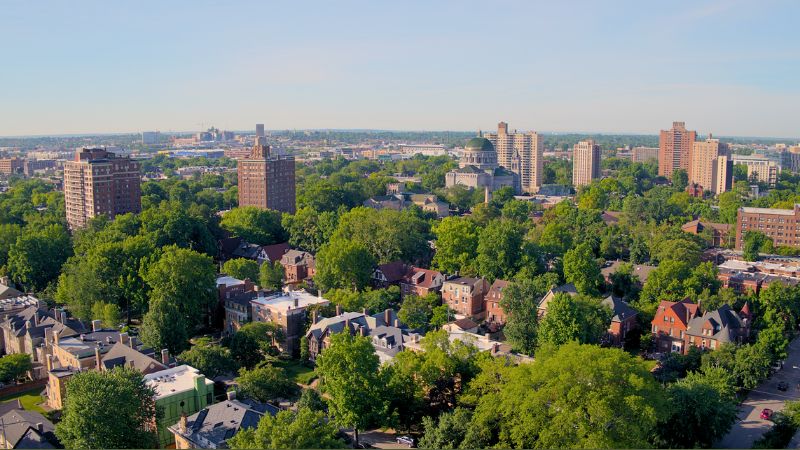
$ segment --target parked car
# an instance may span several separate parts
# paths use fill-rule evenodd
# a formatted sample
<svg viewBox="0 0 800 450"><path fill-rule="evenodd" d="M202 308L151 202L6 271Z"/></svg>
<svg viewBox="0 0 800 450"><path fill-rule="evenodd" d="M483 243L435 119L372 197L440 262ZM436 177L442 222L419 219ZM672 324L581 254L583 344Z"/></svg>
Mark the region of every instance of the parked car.
<svg viewBox="0 0 800 450"><path fill-rule="evenodd" d="M777 389L781 391L787 391L789 386L788 387L788 383L784 382L779 382L777 386Z"/></svg>
<svg viewBox="0 0 800 450"><path fill-rule="evenodd" d="M415 447L415 443L414 438L410 436L405 435L403 436L398 436L396 439L397 444L406 445L410 448L414 448Z"/></svg>
<svg viewBox="0 0 800 450"><path fill-rule="evenodd" d="M763 420L770 420L773 414L773 410L772 410L768 408L763 408L760 414L760 418Z"/></svg>

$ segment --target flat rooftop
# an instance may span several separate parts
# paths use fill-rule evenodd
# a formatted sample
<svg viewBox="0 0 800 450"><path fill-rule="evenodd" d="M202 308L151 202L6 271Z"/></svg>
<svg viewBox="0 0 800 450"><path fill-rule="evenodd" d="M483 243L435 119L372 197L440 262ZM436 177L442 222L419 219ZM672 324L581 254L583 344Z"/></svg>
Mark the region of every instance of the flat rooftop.
<svg viewBox="0 0 800 450"><path fill-rule="evenodd" d="M225 275L227 276L221 276L217 278L216 283L217 287L224 285L229 287L232 286L240 285L244 284L244 281L233 277Z"/></svg>
<svg viewBox="0 0 800 450"><path fill-rule="evenodd" d="M279 310L300 309L313 305L322 304L322 305L330 303L328 300L320 296L316 296L309 293L304 290L299 290L272 294L262 297L260 296L255 299L251 300L252 304Z"/></svg>
<svg viewBox="0 0 800 450"><path fill-rule="evenodd" d="M195 386L195 377L203 376L199 370L187 365L183 365L152 373L143 376L146 383L154 388L156 392L155 399L157 400L178 393L193 390ZM205 379L205 385L213 385L213 381Z"/></svg>
<svg viewBox="0 0 800 450"><path fill-rule="evenodd" d="M794 209L763 208L749 207L742 207L741 210L744 213L757 214L780 215L791 216L795 215ZM799 205L795 205L796 208Z"/></svg>

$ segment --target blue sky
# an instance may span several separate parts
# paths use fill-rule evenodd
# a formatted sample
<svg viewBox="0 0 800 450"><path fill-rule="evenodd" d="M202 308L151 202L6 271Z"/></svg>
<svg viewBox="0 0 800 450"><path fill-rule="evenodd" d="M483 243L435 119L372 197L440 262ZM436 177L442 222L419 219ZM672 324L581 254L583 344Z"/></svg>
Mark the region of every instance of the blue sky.
<svg viewBox="0 0 800 450"><path fill-rule="evenodd" d="M324 2L208 1L45 1L9 0L0 9L0 135L189 130L212 125L227 129L247 129L262 121L269 129L306 128L366 128L432 130L472 130L493 128L502 119L513 128L543 131L568 131L654 133L679 119L702 134L800 137L800 34L797 30L800 1L482 1L328 1Z"/></svg>

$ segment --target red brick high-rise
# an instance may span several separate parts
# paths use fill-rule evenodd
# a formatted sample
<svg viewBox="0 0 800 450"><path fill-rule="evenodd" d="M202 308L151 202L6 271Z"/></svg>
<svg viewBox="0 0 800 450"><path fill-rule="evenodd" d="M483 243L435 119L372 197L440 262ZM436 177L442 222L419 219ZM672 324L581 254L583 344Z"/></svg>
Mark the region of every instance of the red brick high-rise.
<svg viewBox="0 0 800 450"><path fill-rule="evenodd" d="M64 167L64 183L65 205L68 226L72 229L84 227L91 218L104 215L111 219L120 214L129 213L137 213L141 211L141 179L139 162L126 157L118 157L113 153L100 148L84 148L75 152L74 160L65 162Z"/></svg>
<svg viewBox="0 0 800 450"><path fill-rule="evenodd" d="M684 169L688 173L690 166L690 159L693 146L696 139L696 132L692 131L686 130L684 122L673 122L673 127L669 130L661 130L659 142L659 175L664 176L668 178L672 176L673 172L678 169Z"/></svg>
<svg viewBox="0 0 800 450"><path fill-rule="evenodd" d="M291 156L272 156L265 138L258 137L249 157L238 161L238 184L239 206L254 206L266 209L270 209L294 214L296 193L295 186L295 159Z"/></svg>

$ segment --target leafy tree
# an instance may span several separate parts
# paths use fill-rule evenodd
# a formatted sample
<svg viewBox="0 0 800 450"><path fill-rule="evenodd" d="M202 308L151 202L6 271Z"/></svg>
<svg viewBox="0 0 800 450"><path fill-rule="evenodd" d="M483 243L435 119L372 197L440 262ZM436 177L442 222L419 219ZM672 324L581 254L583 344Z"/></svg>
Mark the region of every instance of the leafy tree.
<svg viewBox="0 0 800 450"><path fill-rule="evenodd" d="M671 181L673 186L679 191L683 191L687 188L688 184L688 175L686 170L682 169L676 169L672 174Z"/></svg>
<svg viewBox="0 0 800 450"><path fill-rule="evenodd" d="M262 364L252 369L242 368L239 375L236 380L240 390L245 397L249 397L261 402L267 402L275 400L279 398L285 398L293 394L296 389L295 385L287 376L283 369L267 364Z"/></svg>
<svg viewBox="0 0 800 450"><path fill-rule="evenodd" d="M241 238L250 243L261 245L268 245L287 241L286 233L281 224L281 213L277 211L267 210L252 206L236 207L223 215L220 226L232 234Z"/></svg>
<svg viewBox="0 0 800 450"><path fill-rule="evenodd" d="M742 345L736 351L733 372L742 388L747 389L754 389L760 382L768 377L771 363L769 352L761 346L757 345Z"/></svg>
<svg viewBox="0 0 800 450"><path fill-rule="evenodd" d="M582 296L574 297L564 293L559 293L548 304L547 314L541 319L538 329L538 335L539 345L549 344L562 345L571 341L576 341L584 344L599 343L608 328L611 317L611 310L601 305L597 300Z"/></svg>
<svg viewBox="0 0 800 450"><path fill-rule="evenodd" d="M660 425L658 429L660 437L669 448L709 448L729 431L736 418L738 403L705 374L699 373L690 373L687 377L670 386L668 392L672 412L669 418Z"/></svg>
<svg viewBox="0 0 800 450"><path fill-rule="evenodd" d="M507 286L500 304L507 315L507 322L503 331L509 343L515 350L532 356L537 346L538 318L538 301L558 282L557 275L550 273L531 279L519 279Z"/></svg>
<svg viewBox="0 0 800 450"><path fill-rule="evenodd" d="M69 448L153 448L158 445L152 421L158 421L162 415L162 411L157 407L154 400L155 389L147 385L139 372L128 368L116 368L110 371L85 371L74 375L67 384L64 407L61 421L57 424L55 432L62 444Z"/></svg>
<svg viewBox="0 0 800 450"><path fill-rule="evenodd" d="M421 329L427 327L433 315L433 308L437 306L440 302L438 297L434 292L422 297L415 295L407 295L403 300L402 305L398 313L398 318L406 325L413 329Z"/></svg>
<svg viewBox="0 0 800 450"><path fill-rule="evenodd" d="M346 239L334 239L322 246L317 256L315 281L324 290L335 288L350 288L356 290L360 290L367 286L371 278L372 272L376 264L376 260L365 246L355 241Z"/></svg>
<svg viewBox="0 0 800 450"><path fill-rule="evenodd" d="M723 223L735 224L739 208L743 206L740 193L734 191L729 191L720 194L718 198L719 211L720 218Z"/></svg>
<svg viewBox="0 0 800 450"><path fill-rule="evenodd" d="M48 283L56 279L62 265L72 253L70 237L62 225L50 225L41 229L35 230L27 229L18 237L16 242L10 247L8 254L8 271L14 281L29 289L36 290L43 290Z"/></svg>
<svg viewBox="0 0 800 450"><path fill-rule="evenodd" d="M563 259L564 271L564 275L567 282L574 284L579 293L589 295L596 295L602 283L602 278L600 270L600 266L594 256L591 248L587 243L582 243L572 250L566 252Z"/></svg>
<svg viewBox="0 0 800 450"><path fill-rule="evenodd" d="M515 222L500 220L493 220L480 232L476 260L479 272L483 276L491 280L499 278L511 278L517 273L522 256L523 231Z"/></svg>
<svg viewBox="0 0 800 450"><path fill-rule="evenodd" d="M209 339L199 339L194 346L178 355L178 359L197 369L209 378L213 378L236 371L237 365L230 354L230 350L219 345L212 344Z"/></svg>
<svg viewBox="0 0 800 450"><path fill-rule="evenodd" d="M302 249L315 254L326 242L328 242L334 231L338 222L338 215L333 211L318 212L309 206L298 209L295 215L284 214L282 221L283 226L289 234L289 244L294 247Z"/></svg>
<svg viewBox="0 0 800 450"><path fill-rule="evenodd" d="M438 329L442 326L450 321L450 319L453 315L447 305L443 304L435 307L432 309L432 313L429 322L430 326L434 329Z"/></svg>
<svg viewBox="0 0 800 450"><path fill-rule="evenodd" d="M22 233L22 228L19 224L11 223L2 223L0 226L0 267L6 266L8 259L8 255L11 248L17 241L17 240Z"/></svg>
<svg viewBox="0 0 800 450"><path fill-rule="evenodd" d="M746 261L758 261L760 252L769 253L772 251L772 239L762 233L755 231L746 231L743 237L743 256Z"/></svg>
<svg viewBox="0 0 800 450"><path fill-rule="evenodd" d="M667 415L667 405L664 392L649 373L650 364L621 350L569 343L554 352L540 352L533 363L519 365L497 383L496 390L482 394L474 413L471 426L482 431L480 447L529 448L610 448L647 447L659 424Z"/></svg>
<svg viewBox="0 0 800 450"><path fill-rule="evenodd" d="M175 306L183 319L182 323L186 324L186 335L201 323L204 316L217 301L216 286L216 270L211 258L194 251L173 246L163 247L161 256L148 266L142 278L151 288L150 296L151 310L154 299L163 300Z"/></svg>
<svg viewBox="0 0 800 450"><path fill-rule="evenodd" d="M261 264L258 272L259 276L257 278L262 289L273 290L278 290L282 287L284 275L284 269L279 260L272 263L266 262Z"/></svg>
<svg viewBox="0 0 800 450"><path fill-rule="evenodd" d="M379 421L386 408L382 393L384 384L379 373L379 360L369 339L361 336L352 336L348 333L339 333L331 336L331 345L317 359L317 369L323 390L328 396L327 402L330 414L335 421L342 426L354 428L356 446L358 444L358 432Z"/></svg>
<svg viewBox="0 0 800 450"><path fill-rule="evenodd" d="M304 389L296 405L298 409L305 408L315 411L324 411L327 409L327 405L323 399L315 389L310 388L308 389Z"/></svg>
<svg viewBox="0 0 800 450"><path fill-rule="evenodd" d="M94 320L101 320L104 327L115 328L119 326L122 321L122 314L119 307L115 304L109 303L99 302L92 305L92 316Z"/></svg>
<svg viewBox="0 0 800 450"><path fill-rule="evenodd" d="M188 325L185 318L176 305L163 298L155 298L151 301L149 311L145 314L141 324L140 336L143 342L152 348L159 349L167 348L172 354L177 354L188 347Z"/></svg>
<svg viewBox="0 0 800 450"><path fill-rule="evenodd" d="M241 327L230 339L229 344L231 355L238 363L247 368L252 368L260 362L268 355L277 353L276 345L284 339L284 334L282 329L276 324L269 322L251 322Z"/></svg>
<svg viewBox="0 0 800 450"><path fill-rule="evenodd" d="M0 357L0 382L9 383L18 379L25 375L32 370L32 363L31 356L25 353L21 353L19 354L11 354Z"/></svg>
<svg viewBox="0 0 800 450"><path fill-rule="evenodd" d="M468 409L459 407L450 412L446 412L439 416L438 421L430 416L424 417L422 423L424 430L424 436L419 442L419 448L428 449L450 449L461 448L461 444L470 429L471 424L472 412Z"/></svg>
<svg viewBox="0 0 800 450"><path fill-rule="evenodd" d="M327 448L345 448L344 442L337 438L338 429L330 422L326 420L323 412L312 410L308 408L299 408L297 412L289 411L281 411L274 417L266 413L259 422L257 428L253 428L241 430L227 442L228 447L242 449L256 449Z"/></svg>
<svg viewBox="0 0 800 450"><path fill-rule="evenodd" d="M478 240L478 230L474 222L464 218L452 216L442 219L433 229L436 239L436 252L433 258L433 266L438 270L448 273L460 273L470 266L477 254Z"/></svg>
<svg viewBox="0 0 800 450"><path fill-rule="evenodd" d="M225 262L222 267L222 272L228 275L241 280L249 279L249 280L254 281L259 279L259 264L255 261L243 258L234 258L236 259L231 259Z"/></svg>
<svg viewBox="0 0 800 450"><path fill-rule="evenodd" d="M634 298L638 296L639 290L638 286L639 282L638 276L633 274L633 265L629 263L621 263L615 272L610 275L611 287L612 294L619 297Z"/></svg>
<svg viewBox="0 0 800 450"><path fill-rule="evenodd" d="M339 240L350 240L357 243L367 249L377 263L387 263L399 260L410 262L419 261L427 258L429 253L428 239L430 226L427 221L411 209L399 211L389 209L377 210L365 207L358 207L341 215L336 229L331 238L331 242Z"/></svg>

